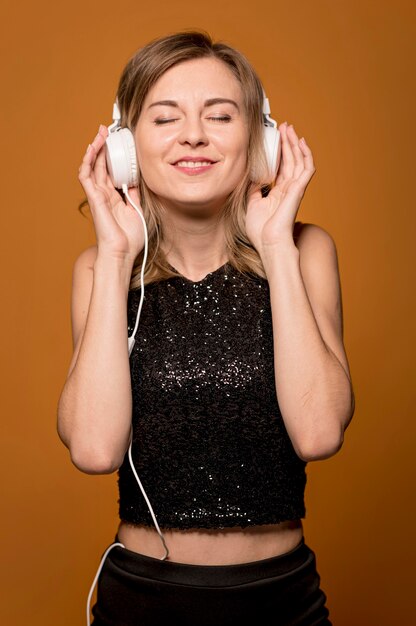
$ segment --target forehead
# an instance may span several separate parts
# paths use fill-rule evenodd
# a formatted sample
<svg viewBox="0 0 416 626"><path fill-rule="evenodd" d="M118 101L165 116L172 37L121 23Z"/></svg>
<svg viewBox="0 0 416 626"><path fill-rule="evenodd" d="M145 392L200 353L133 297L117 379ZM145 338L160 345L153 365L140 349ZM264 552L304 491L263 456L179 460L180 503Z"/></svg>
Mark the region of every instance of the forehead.
<svg viewBox="0 0 416 626"><path fill-rule="evenodd" d="M155 99L172 99L180 101L182 97L187 100L191 98L194 100L218 97L222 96L241 101L243 96L240 83L226 64L220 60L212 58L204 58L185 61L178 64L166 71L156 82L149 91L145 99L145 106Z"/></svg>

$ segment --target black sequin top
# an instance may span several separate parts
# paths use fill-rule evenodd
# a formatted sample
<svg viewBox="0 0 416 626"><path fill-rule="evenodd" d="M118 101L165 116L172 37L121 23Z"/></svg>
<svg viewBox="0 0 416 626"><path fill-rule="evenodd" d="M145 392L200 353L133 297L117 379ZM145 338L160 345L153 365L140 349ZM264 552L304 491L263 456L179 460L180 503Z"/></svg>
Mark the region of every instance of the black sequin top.
<svg viewBox="0 0 416 626"><path fill-rule="evenodd" d="M274 523L305 517L304 492L306 481L305 462L297 456L285 427L276 397L272 323L268 281L258 276L239 272L227 263L197 282L179 276L146 285L136 340L130 359L133 403L133 435L132 458L137 472L161 528L220 528ZM120 519L135 524L154 525L145 500L133 473L127 452L118 473ZM129 292L128 303L129 336L133 330L140 299L139 288Z"/></svg>

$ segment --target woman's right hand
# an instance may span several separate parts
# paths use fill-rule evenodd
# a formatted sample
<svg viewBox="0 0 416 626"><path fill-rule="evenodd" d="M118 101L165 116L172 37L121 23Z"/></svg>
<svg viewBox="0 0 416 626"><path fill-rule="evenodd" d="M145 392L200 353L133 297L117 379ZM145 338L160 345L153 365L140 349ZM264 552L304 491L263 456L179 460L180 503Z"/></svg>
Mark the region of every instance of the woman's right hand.
<svg viewBox="0 0 416 626"><path fill-rule="evenodd" d="M114 186L112 182L106 166L105 143L109 131L105 126L101 125L98 133L86 152L79 169L79 180L86 194L93 219L97 238L98 254L103 254L124 261L131 261L132 267L137 256L144 247L144 227L141 219L136 210L129 202L126 204ZM129 188L129 194L137 206L141 209L137 187Z"/></svg>

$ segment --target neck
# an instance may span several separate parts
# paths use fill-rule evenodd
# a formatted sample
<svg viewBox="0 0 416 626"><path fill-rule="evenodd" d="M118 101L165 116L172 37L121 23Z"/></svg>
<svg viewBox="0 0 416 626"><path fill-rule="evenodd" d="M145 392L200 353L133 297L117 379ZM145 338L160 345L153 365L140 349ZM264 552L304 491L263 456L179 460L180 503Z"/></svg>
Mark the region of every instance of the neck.
<svg viewBox="0 0 416 626"><path fill-rule="evenodd" d="M161 246L169 263L180 272L188 276L206 273L223 265L228 260L223 223L216 218L208 220L176 220L173 224L171 219L168 226L164 228L164 236Z"/></svg>

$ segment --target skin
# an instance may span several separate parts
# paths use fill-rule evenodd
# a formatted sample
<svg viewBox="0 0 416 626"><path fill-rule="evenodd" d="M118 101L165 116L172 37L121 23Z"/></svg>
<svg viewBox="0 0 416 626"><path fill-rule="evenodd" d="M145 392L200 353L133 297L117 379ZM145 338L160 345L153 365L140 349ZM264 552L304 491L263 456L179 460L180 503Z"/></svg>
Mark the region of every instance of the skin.
<svg viewBox="0 0 416 626"><path fill-rule="evenodd" d="M139 166L148 185L163 201L169 213L174 212L182 215L214 217L220 213L226 198L242 177L246 163L249 135L243 108L243 98L240 85L223 63L213 59L200 59L182 63L165 72L146 96L135 131L135 136ZM195 154L219 162L208 175L187 177L170 165L180 157ZM204 101L219 96L236 101L240 111L231 103L215 104L204 109ZM177 106L153 104L163 100L177 101Z"/></svg>
<svg viewBox="0 0 416 626"><path fill-rule="evenodd" d="M245 170L249 137L243 105L243 94L239 84L225 64L214 59L198 59L180 64L170 69L160 78L147 95L135 131L135 136L139 166L148 185L163 201L166 208L165 220L168 225L168 239L162 244L172 265L192 280L197 280L224 263L227 259L221 219L221 213L225 200L241 179ZM170 165L181 156L204 156L217 162L210 172L198 176L188 176ZM239 109L229 103L217 104L204 108L205 101L216 96L235 100ZM161 105L149 106L162 100L172 100L178 103L177 107Z"/></svg>
<svg viewBox="0 0 416 626"><path fill-rule="evenodd" d="M279 126L282 144L282 157L274 187L265 199L257 189L249 197L246 218L246 232L262 259L271 288L274 336L279 340L280 361L276 360L276 385L285 423L297 452L309 460L329 457L339 449L344 431L352 416L353 400L348 365L342 341L341 298L335 244L327 232L312 224L302 225L295 245L292 229L307 186L315 171L312 153L305 141L300 141L294 127L285 123ZM164 203L168 237L162 244L170 263L189 280L198 281L227 260L221 213L224 201L242 177L246 166L248 130L243 111L243 93L237 80L223 63L214 59L198 59L177 65L165 73L148 93L134 133L139 166L148 185ZM292 550L301 540L303 531L301 519L283 523L222 530L163 531L169 550L169 560L197 564L231 564L266 558ZM107 221L100 224L99 254L133 260L143 245L139 218L128 202L124 204L112 186L105 168L103 145L108 132L102 125L81 165L82 183L97 204L105 208ZM120 521L118 535L128 549L159 558L165 553L155 527L133 526ZM189 177L170 164L181 156L194 154L219 161L203 175ZM237 101L239 110L229 103L204 108L204 101L215 96ZM167 99L175 100L179 106L148 106L154 102ZM211 118L227 116L229 121L221 122ZM298 420L300 406L304 421ZM158 120L170 120L163 124L154 124ZM305 358L298 361L299 350ZM134 188L134 200L140 201ZM299 388L299 397L292 391Z"/></svg>

